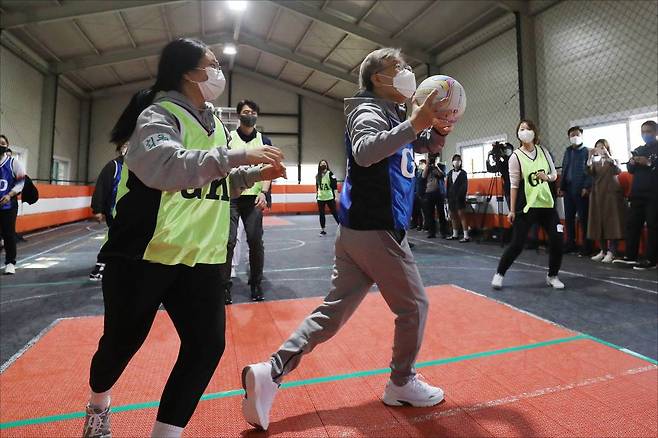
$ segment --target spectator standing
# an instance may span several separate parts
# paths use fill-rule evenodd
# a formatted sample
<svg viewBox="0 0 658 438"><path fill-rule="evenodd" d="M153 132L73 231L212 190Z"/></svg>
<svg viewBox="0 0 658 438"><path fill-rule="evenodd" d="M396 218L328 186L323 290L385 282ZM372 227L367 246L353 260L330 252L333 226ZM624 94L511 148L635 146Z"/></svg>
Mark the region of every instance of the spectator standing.
<svg viewBox="0 0 658 438"><path fill-rule="evenodd" d="M625 207L623 190L619 183L617 175L621 172L619 162L611 157L609 144L605 139L601 139L596 142L594 149L590 150L590 156L587 162L588 173L593 177L592 189L589 200L588 239L600 242L600 252L591 259L609 264L616 258L618 240L623 238L624 211Z"/></svg>
<svg viewBox="0 0 658 438"><path fill-rule="evenodd" d="M452 159L453 169L448 173L447 180L447 190L448 202L452 227L452 235L446 238L449 240L456 240L459 236L459 230L460 222L463 232L463 238L459 241L462 243L469 242L470 238L468 232L468 227L465 214L467 190L468 186L468 180L466 172L462 168L462 159L459 154L455 154Z"/></svg>
<svg viewBox="0 0 658 438"><path fill-rule="evenodd" d="M426 224L428 228L428 238L435 238L437 229L436 220L438 219L440 226L440 233L444 239L447 235L447 222L444 211L445 197L446 192L445 183L445 170L441 168L441 165L436 162L436 156L429 157L429 163L423 172L422 176L425 181L425 193L423 199L424 215Z"/></svg>
<svg viewBox="0 0 658 438"><path fill-rule="evenodd" d="M565 253L577 251L576 236L576 214L582 231L583 243L578 256L588 256L592 251L591 241L587 240L587 227L589 203L588 198L592 183L592 178L587 173L587 161L589 157L589 149L583 145L583 130L578 125L568 129L568 134L571 145L565 151L562 163L562 175L560 183L560 190L564 200L565 220L567 231L567 241L565 249Z"/></svg>
<svg viewBox="0 0 658 438"><path fill-rule="evenodd" d="M618 259L617 262L633 266L637 270L643 270L656 269L656 263L658 216L658 144L656 139L657 129L656 122L650 120L642 124L641 131L645 145L639 147L632 151L632 156L627 165L628 171L633 175L633 179L630 196L630 210L626 232L626 256L622 259ZM645 261L638 263L639 247L643 226L646 221L647 227L647 240Z"/></svg>

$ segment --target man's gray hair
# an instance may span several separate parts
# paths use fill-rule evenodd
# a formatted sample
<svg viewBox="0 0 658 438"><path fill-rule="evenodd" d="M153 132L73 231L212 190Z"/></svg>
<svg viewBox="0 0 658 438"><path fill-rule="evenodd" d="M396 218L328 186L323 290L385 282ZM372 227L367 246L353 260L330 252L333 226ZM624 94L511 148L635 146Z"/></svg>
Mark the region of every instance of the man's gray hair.
<svg viewBox="0 0 658 438"><path fill-rule="evenodd" d="M385 67L386 61L393 59L402 59L401 50L394 48L383 48L374 51L367 55L361 64L359 72L359 85L360 89L365 90L372 91L374 86L371 80L371 76Z"/></svg>

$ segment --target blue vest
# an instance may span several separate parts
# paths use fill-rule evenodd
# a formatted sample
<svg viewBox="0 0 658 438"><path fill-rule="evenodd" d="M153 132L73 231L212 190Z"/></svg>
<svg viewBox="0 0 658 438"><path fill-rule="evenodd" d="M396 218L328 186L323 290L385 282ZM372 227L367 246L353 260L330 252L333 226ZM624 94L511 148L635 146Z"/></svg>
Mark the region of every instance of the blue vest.
<svg viewBox="0 0 658 438"><path fill-rule="evenodd" d="M355 161L352 152L352 143L347 131L345 137L346 152L348 157L346 177L340 197L340 204L339 217L341 225L357 230L404 230L408 228L412 211L414 194L415 176L414 150L411 144L407 144L398 149L396 153L368 167L359 166ZM389 117L389 122L392 128L402 123Z"/></svg>
<svg viewBox="0 0 658 438"><path fill-rule="evenodd" d="M14 158L9 158L0 164L0 198L1 198L8 194L13 188L16 182L16 179L12 167ZM0 210L9 210L13 208L17 203L14 197L11 202L0 206Z"/></svg>

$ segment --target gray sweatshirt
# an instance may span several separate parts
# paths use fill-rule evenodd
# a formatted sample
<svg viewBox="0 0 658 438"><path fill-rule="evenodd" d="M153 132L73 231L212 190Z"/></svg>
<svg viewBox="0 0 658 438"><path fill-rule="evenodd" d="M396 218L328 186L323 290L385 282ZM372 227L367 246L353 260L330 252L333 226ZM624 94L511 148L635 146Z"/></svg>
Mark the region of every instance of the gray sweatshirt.
<svg viewBox="0 0 658 438"><path fill-rule="evenodd" d="M405 109L394 102L381 99L369 91L360 91L355 97L344 99L345 114L347 118L347 130L350 134L354 159L359 166L368 167L394 154L405 144L412 143L415 153L440 153L445 143L445 138L433 129L428 129L416 135L410 122L406 118ZM402 121L399 125L392 127L389 121L391 119Z"/></svg>
<svg viewBox="0 0 658 438"><path fill-rule="evenodd" d="M261 179L259 167L237 167L246 164L246 151L220 147L209 150L195 150L193 145L182 146L181 128L176 117L157 104L153 104L143 111L139 117L125 157L125 162L129 169L148 187L163 191L175 191L202 187L214 180L228 176L231 197L238 197L240 193ZM154 103L166 100L176 103L191 113L208 132L213 132L216 128L210 103L202 110L196 109L183 94L175 91L157 93ZM224 127L219 127L224 129L229 143L231 137ZM158 137L165 140L159 140L154 144L152 139Z"/></svg>

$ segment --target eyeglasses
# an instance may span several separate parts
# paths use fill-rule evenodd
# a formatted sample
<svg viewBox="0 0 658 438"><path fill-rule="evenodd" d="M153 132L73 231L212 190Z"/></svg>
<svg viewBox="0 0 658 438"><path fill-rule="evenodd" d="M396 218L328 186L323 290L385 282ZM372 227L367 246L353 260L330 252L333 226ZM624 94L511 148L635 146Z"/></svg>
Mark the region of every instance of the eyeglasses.
<svg viewBox="0 0 658 438"><path fill-rule="evenodd" d="M412 67L407 64L399 63L395 63L397 64L394 64L396 72L400 72L404 70L408 71L413 72ZM378 73L383 71L391 67L393 65L389 65L377 71L374 73Z"/></svg>

